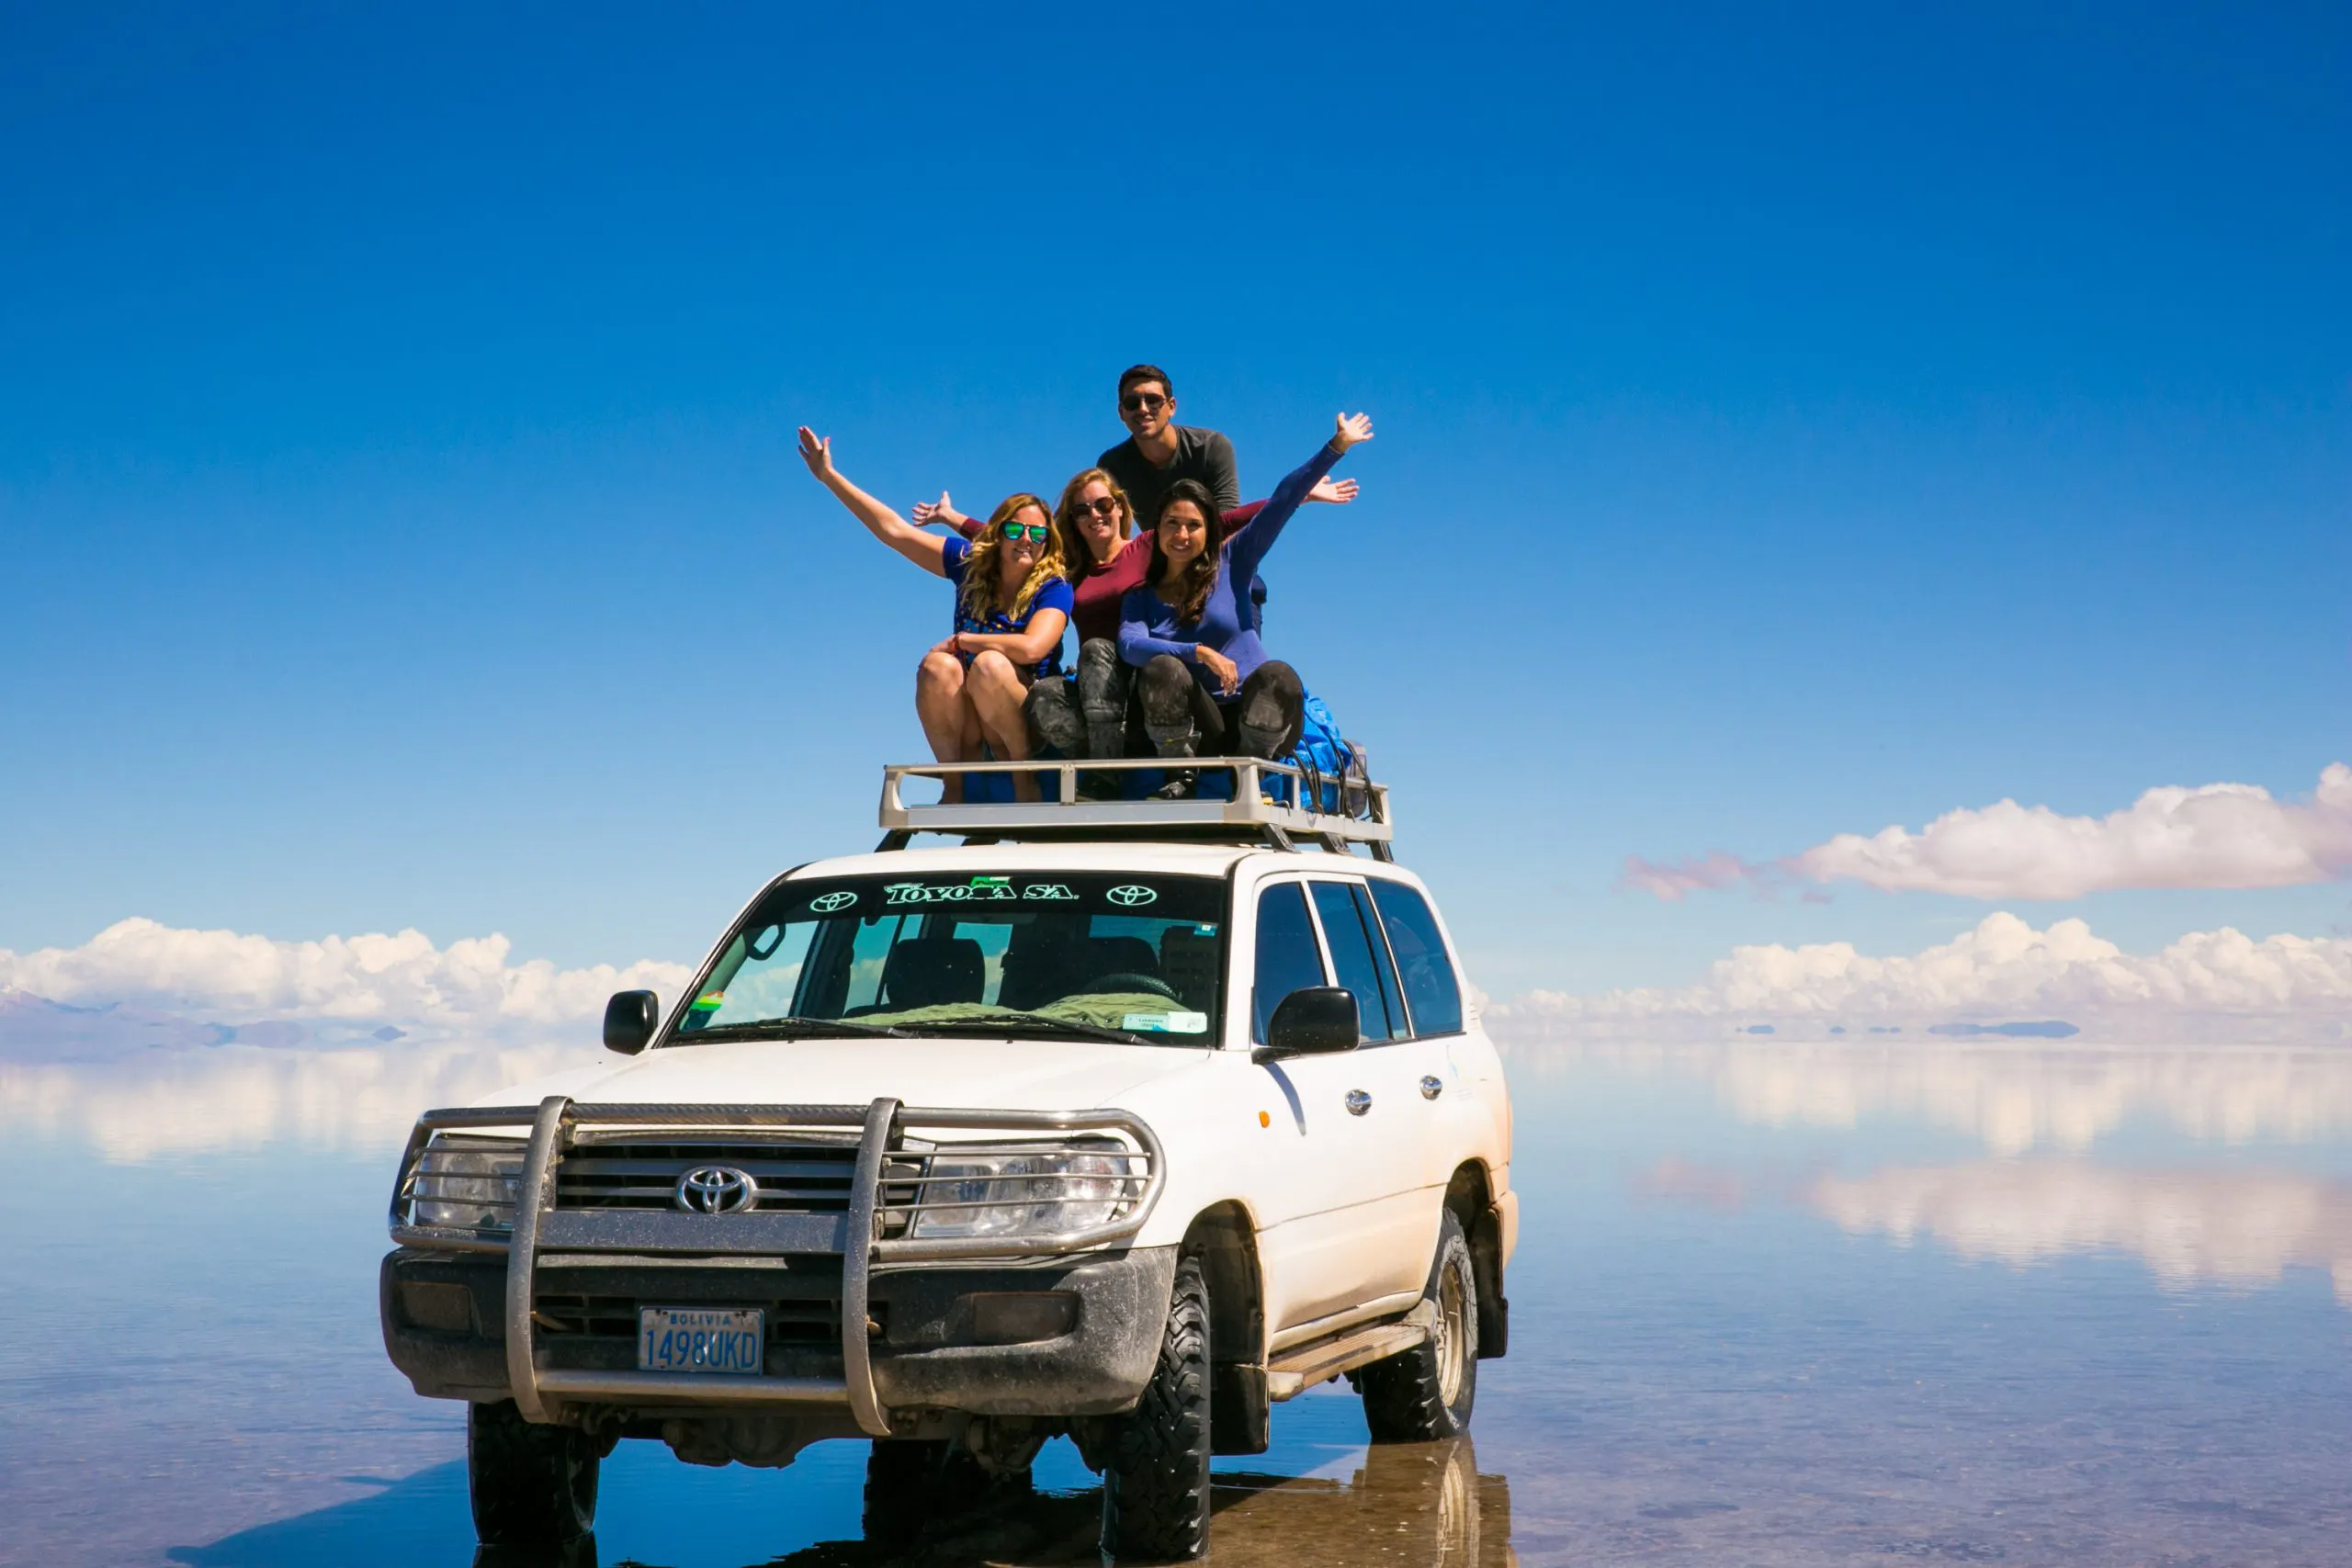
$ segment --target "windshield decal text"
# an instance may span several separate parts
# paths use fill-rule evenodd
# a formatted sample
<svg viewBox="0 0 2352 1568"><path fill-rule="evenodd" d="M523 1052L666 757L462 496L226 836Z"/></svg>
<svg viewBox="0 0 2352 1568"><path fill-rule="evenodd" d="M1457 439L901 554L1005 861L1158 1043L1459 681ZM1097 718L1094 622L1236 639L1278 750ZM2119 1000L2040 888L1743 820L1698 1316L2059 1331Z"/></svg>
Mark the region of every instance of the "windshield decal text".
<svg viewBox="0 0 2352 1568"><path fill-rule="evenodd" d="M929 885L910 882L885 885L886 905L894 906L939 903L996 902L1003 901L1043 902L1078 901L1079 896L1065 884L1037 883L1015 889L1009 877L974 876L968 883Z"/></svg>

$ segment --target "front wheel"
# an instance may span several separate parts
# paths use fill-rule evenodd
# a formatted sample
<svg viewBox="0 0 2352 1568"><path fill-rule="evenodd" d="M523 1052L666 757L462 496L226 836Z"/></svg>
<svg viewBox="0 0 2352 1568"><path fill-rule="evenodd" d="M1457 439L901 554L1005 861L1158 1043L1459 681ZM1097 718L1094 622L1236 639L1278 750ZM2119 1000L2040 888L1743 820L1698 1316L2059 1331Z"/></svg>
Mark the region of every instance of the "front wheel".
<svg viewBox="0 0 2352 1568"><path fill-rule="evenodd" d="M469 1405L467 1456L469 1500L479 1540L486 1545L543 1549L561 1546L584 1537L594 1526L601 1454L595 1440L576 1428L527 1423L511 1401Z"/></svg>
<svg viewBox="0 0 2352 1568"><path fill-rule="evenodd" d="M1112 1419L1102 1484L1102 1551L1118 1560L1174 1561L1198 1558L1205 1551L1210 1507L1210 1394L1209 1309L1206 1285L1199 1258L1187 1257L1177 1267L1170 1310L1152 1378L1133 1412Z"/></svg>
<svg viewBox="0 0 2352 1568"><path fill-rule="evenodd" d="M1451 1209L1443 1211L1439 1243L1424 1301L1435 1317L1428 1338L1420 1346L1363 1367L1352 1377L1362 1395L1372 1438L1376 1442L1430 1441L1456 1436L1467 1430L1475 1400L1477 1348L1477 1303L1476 1277L1470 1250L1459 1219Z"/></svg>

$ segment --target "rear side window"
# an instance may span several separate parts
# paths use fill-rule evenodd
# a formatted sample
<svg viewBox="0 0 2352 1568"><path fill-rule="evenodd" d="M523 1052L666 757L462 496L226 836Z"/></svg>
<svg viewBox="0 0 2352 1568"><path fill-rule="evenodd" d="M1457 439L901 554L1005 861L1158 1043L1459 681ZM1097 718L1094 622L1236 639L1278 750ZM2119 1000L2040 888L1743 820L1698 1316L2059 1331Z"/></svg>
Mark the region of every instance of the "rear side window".
<svg viewBox="0 0 2352 1568"><path fill-rule="evenodd" d="M1281 1000L1295 989L1322 987L1327 979L1300 886L1293 882L1265 887L1258 902L1253 1000L1252 1040L1264 1044L1269 1021Z"/></svg>
<svg viewBox="0 0 2352 1568"><path fill-rule="evenodd" d="M1399 884L1376 881L1372 884L1373 896L1396 962L1415 1032L1425 1035L1458 1032L1463 1029L1463 1008L1459 984L1434 917L1426 900L1417 891Z"/></svg>
<svg viewBox="0 0 2352 1568"><path fill-rule="evenodd" d="M1381 1043L1406 1033L1401 1009L1396 1006L1396 983L1376 936L1368 931L1358 907L1360 896L1348 883L1313 883L1313 896L1330 950L1338 984L1354 993L1358 1002L1361 1040Z"/></svg>

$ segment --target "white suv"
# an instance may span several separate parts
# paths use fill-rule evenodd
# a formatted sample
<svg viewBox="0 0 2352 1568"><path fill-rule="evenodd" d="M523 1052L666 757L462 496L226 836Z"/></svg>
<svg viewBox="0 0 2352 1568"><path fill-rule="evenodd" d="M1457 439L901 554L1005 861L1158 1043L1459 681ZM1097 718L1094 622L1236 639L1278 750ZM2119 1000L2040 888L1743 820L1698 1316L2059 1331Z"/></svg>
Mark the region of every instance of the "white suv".
<svg viewBox="0 0 2352 1568"><path fill-rule="evenodd" d="M467 1399L473 1515L485 1541L548 1543L587 1531L600 1459L622 1437L662 1438L690 1462L780 1465L824 1438L870 1438L866 1529L886 1544L933 1514L1026 1469L1044 1440L1066 1433L1103 1479L1104 1549L1124 1556L1187 1558L1205 1545L1210 1455L1261 1452L1272 1404L1342 1373L1360 1390L1375 1441L1443 1438L1468 1423L1477 1359L1505 1349L1504 1272L1516 1235L1508 1091L1427 890L1387 859L1386 793L1373 785L1370 819L1276 805L1281 768L1237 764L1242 802L905 807L901 778L957 768L888 769L882 852L799 866L754 897L664 1021L650 992L613 998L605 1043L629 1060L569 1073L420 1120L399 1172L379 1302L388 1352L422 1395ZM904 849L911 829L972 834L962 848Z"/></svg>

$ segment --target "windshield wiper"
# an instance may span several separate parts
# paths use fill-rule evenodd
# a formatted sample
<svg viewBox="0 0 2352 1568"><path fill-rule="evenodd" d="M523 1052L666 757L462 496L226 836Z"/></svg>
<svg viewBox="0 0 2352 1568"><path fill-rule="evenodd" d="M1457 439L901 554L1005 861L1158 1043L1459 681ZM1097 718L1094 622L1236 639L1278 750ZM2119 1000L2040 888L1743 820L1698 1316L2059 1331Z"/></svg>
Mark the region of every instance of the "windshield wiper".
<svg viewBox="0 0 2352 1568"><path fill-rule="evenodd" d="M795 1016L683 1031L674 1035L672 1043L689 1043L714 1041L805 1038L830 1034L863 1037L910 1038L910 1032L901 1028L866 1024L854 1021Z"/></svg>
<svg viewBox="0 0 2352 1568"><path fill-rule="evenodd" d="M1155 1045L1170 1043L1186 1044L1193 1043L1148 1035L1143 1033L1033 1012L1014 1011L977 1016L962 1020L927 1020L910 1025L910 1029L986 1032L1003 1028L1009 1032L1047 1030L1078 1037L1114 1043Z"/></svg>

